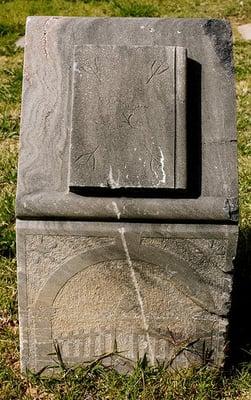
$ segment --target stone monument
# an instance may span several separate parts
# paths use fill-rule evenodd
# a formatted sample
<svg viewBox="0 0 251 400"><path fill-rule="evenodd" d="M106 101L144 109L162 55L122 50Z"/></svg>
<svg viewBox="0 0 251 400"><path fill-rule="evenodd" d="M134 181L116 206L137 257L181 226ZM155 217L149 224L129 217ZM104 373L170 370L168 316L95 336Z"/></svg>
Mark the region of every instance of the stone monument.
<svg viewBox="0 0 251 400"><path fill-rule="evenodd" d="M78 364L115 350L125 358L132 363L146 354L150 363L165 362L169 365L182 366L205 362L208 358L218 366L224 362L231 297L233 260L237 241L237 194L235 96L232 55L231 29L226 21L199 19L31 17L27 21L17 202L17 237L20 334L22 368L37 371L54 363L52 354L56 344L66 365Z"/></svg>

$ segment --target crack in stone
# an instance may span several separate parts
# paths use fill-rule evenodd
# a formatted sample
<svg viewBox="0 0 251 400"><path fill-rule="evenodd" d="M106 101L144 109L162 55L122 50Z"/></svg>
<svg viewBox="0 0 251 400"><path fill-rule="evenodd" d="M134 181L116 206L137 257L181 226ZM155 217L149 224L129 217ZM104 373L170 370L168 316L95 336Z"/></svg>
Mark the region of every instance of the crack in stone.
<svg viewBox="0 0 251 400"><path fill-rule="evenodd" d="M43 43L43 48L46 59L47 57L48 59L49 55L47 48L47 25L49 21L53 19L53 17L51 17L47 19L44 25L43 34L43 39L42 37Z"/></svg>
<svg viewBox="0 0 251 400"><path fill-rule="evenodd" d="M107 180L108 187L113 188L119 188L120 186L119 182L120 178L120 171L118 171L118 176L116 181L115 178L113 176L112 166L111 165L109 171L108 182Z"/></svg>
<svg viewBox="0 0 251 400"><path fill-rule="evenodd" d="M121 213L119 210L117 203L114 201L112 201L112 204L116 215L118 220L120 219Z"/></svg>
<svg viewBox="0 0 251 400"><path fill-rule="evenodd" d="M154 353L151 345L150 338L148 331L148 326L145 314L143 302L135 272L129 252L125 236L125 231L124 227L123 227L119 229L119 230L121 237L121 239L124 250L126 257L127 262L130 269L132 280L137 296L138 302L140 307L143 325L146 333L146 335L148 346L150 358L151 363L154 364Z"/></svg>
<svg viewBox="0 0 251 400"><path fill-rule="evenodd" d="M161 170L162 174L162 178L159 182L159 184L162 183L166 183L166 174L164 168L164 156L162 151L160 147L159 146L160 156L161 156L160 159Z"/></svg>

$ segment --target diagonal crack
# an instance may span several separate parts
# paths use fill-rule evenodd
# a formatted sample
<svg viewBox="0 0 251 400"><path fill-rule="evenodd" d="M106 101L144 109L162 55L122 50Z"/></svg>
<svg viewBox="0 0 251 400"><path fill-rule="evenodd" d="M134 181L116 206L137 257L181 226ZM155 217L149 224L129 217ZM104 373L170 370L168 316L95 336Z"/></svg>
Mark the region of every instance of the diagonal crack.
<svg viewBox="0 0 251 400"><path fill-rule="evenodd" d="M132 280L136 293L141 312L142 320L146 335L148 345L150 360L153 365L154 363L154 353L151 345L150 338L148 330L148 326L145 314L143 302L135 272L129 252L125 236L125 231L124 227L123 227L119 229L119 230L121 237L122 244L125 252L127 262L130 269Z"/></svg>

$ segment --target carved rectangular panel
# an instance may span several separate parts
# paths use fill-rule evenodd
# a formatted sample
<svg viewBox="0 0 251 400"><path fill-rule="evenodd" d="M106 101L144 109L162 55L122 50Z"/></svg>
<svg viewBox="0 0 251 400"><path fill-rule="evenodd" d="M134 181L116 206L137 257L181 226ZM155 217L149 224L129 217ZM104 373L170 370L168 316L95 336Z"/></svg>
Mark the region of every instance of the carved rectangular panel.
<svg viewBox="0 0 251 400"><path fill-rule="evenodd" d="M73 70L73 91L69 185L72 190L76 188L138 188L173 189L186 187L186 49L181 47L151 46L105 46L85 45L75 47Z"/></svg>
<svg viewBox="0 0 251 400"><path fill-rule="evenodd" d="M232 285L232 260L236 248L238 227L229 225L111 223L107 222L31 221L17 220L19 264L18 268L19 310L22 368L38 371L45 367L54 365L54 343L58 343L63 360L69 366L93 360L103 354L113 352L115 340L118 351L133 364L146 354L151 363L164 362L171 365L183 367L204 361L205 349L212 352L212 361L219 365L223 363Z"/></svg>

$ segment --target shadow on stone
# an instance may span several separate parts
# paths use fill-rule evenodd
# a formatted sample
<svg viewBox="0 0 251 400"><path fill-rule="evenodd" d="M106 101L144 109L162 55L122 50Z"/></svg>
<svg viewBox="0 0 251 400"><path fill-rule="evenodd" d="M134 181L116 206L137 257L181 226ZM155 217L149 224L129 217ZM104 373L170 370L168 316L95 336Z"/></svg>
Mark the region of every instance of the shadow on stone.
<svg viewBox="0 0 251 400"><path fill-rule="evenodd" d="M235 265L235 270L233 280L232 303L229 320L229 327L228 338L229 344L228 355L228 359L226 363L226 369L231 369L235 367L239 367L244 364L251 362L251 327L250 320L251 298L251 269L250 271L251 263L251 229L240 231L237 250L237 255L234 263Z"/></svg>
<svg viewBox="0 0 251 400"><path fill-rule="evenodd" d="M201 152L202 154L201 145L201 65L197 62L191 59L188 59L187 70L187 144L187 150L188 158L187 162L188 180L188 189L187 189L191 196L195 198L200 196L201 190L201 175L202 165Z"/></svg>
<svg viewBox="0 0 251 400"><path fill-rule="evenodd" d="M74 186L70 186L70 191L79 195L86 196L118 197L159 198L198 198L201 193L201 107L201 65L197 62L191 59L187 59L187 108L186 112L187 138L187 183L188 181L187 189L180 189L150 188L143 187L141 188L126 187L116 188L106 187L86 186L80 187Z"/></svg>

